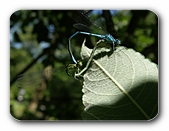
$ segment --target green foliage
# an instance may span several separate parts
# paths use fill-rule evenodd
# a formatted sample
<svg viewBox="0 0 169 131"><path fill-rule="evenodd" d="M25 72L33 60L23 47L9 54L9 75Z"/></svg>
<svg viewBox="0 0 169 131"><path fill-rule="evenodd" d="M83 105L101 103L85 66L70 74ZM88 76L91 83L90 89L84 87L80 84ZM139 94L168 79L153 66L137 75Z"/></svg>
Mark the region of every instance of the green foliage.
<svg viewBox="0 0 169 131"><path fill-rule="evenodd" d="M117 48L117 50L113 52L109 49L101 48L102 49L97 49L95 53L95 57L91 66L85 74L84 76L83 91L84 95L83 96L83 102L85 106L85 110L83 115L83 119L98 120L143 120L148 119L148 120L153 118L157 115L158 111L158 70L156 64L153 63L146 59L139 53L131 49L127 49L121 46ZM90 56L91 50L84 46L82 46L82 57L89 58Z"/></svg>
<svg viewBox="0 0 169 131"><path fill-rule="evenodd" d="M81 113L84 109L82 102L82 83L67 75L64 69L65 65L72 63L67 49L68 39L75 31L72 25L76 22L71 18L74 14L74 11L52 10L20 10L13 13L10 18L10 78L11 82L10 91L10 112L13 117L22 120L77 120L81 119ZM120 39L123 46L128 47L140 52L142 54L147 58L158 64L158 19L155 14L147 10L139 11L124 11L117 11L113 14L110 14L109 11L103 11L103 15L95 14L94 18L102 17L103 22L105 22L105 26L114 37ZM48 78L35 85L24 88L16 86L16 80L18 75L24 73L35 72L49 68L54 69L63 67L64 70L57 72ZM72 47L73 53L76 59L81 59L79 54L82 41L86 37L87 37L86 45L92 49L97 39L94 39L83 35L79 35L72 39ZM126 68L126 64L122 62L123 67L119 66L119 68ZM122 75L118 77L122 78L123 74ZM114 66L113 62L111 66Z"/></svg>

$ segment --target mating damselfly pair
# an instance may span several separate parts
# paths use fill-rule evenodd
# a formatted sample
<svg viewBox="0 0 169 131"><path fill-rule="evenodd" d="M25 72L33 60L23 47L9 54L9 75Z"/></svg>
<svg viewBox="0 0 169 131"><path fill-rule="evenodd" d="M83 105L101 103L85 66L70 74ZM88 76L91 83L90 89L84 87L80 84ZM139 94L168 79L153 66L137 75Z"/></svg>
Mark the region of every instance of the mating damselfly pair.
<svg viewBox="0 0 169 131"><path fill-rule="evenodd" d="M94 53L98 45L99 44L103 41L111 45L113 51L114 49L115 51L116 46L120 45L120 40L116 39L111 35L105 31L101 25L97 20L97 19L92 20L91 13L91 11L82 11L78 10L77 13L78 19L74 18L77 23L73 25L75 28L79 30L80 31L75 32L72 36L70 36L68 43L68 50L73 63L74 64L68 64L70 65L66 66L66 71L68 75L70 74L69 71L73 69L74 70L73 73L74 77L76 78L83 75L83 74L88 68L94 56ZM82 63L80 60L80 62L76 60L72 52L72 49L73 47L70 40L79 34L86 35L97 37L100 39L95 45L93 49L89 59L86 65L83 69L80 69L81 65L82 67ZM22 87L25 85L23 84L31 85L32 81L30 78L34 79L34 81L38 82L44 79L44 74L52 74L57 72L59 70L57 69L52 69L54 70L46 71L47 72L42 71L31 73L27 75L25 74L19 76L21 77L17 79L18 86ZM93 31L94 28L96 28L101 31L97 32L99 33ZM101 32L103 33L100 33Z"/></svg>

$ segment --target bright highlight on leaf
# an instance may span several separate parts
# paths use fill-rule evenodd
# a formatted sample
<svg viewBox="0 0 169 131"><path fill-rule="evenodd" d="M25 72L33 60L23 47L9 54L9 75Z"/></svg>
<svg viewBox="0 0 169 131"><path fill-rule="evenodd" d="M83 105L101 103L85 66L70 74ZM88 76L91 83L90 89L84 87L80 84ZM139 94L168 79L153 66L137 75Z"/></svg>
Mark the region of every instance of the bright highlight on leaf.
<svg viewBox="0 0 169 131"><path fill-rule="evenodd" d="M95 53L94 59L86 73L84 74L83 93L84 93L83 98L83 103L85 106L85 110L83 114L83 119L100 120L148 120L152 119L157 115L158 111L158 72L157 65L151 62L139 53L131 49L127 49L121 46L114 51L114 52L110 49L102 48L98 48ZM82 48L81 55L82 59L88 59L92 50L83 45Z"/></svg>

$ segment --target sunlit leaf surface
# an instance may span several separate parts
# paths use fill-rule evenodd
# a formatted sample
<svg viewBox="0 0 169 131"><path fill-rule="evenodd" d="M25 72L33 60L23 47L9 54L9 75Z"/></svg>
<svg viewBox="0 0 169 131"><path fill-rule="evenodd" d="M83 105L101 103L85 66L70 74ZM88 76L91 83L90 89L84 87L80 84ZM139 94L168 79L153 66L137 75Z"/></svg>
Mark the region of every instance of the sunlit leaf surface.
<svg viewBox="0 0 169 131"><path fill-rule="evenodd" d="M153 118L157 115L158 111L158 70L156 64L151 62L142 55L138 53L131 49L127 49L121 46L117 48L114 52L110 49L102 48L96 50L95 56L93 62L88 70L84 76L83 94L83 103L85 106L85 110L83 114L83 119L100 120L148 120ZM81 54L83 58L87 58L90 56L91 50L87 48L87 47L83 45Z"/></svg>

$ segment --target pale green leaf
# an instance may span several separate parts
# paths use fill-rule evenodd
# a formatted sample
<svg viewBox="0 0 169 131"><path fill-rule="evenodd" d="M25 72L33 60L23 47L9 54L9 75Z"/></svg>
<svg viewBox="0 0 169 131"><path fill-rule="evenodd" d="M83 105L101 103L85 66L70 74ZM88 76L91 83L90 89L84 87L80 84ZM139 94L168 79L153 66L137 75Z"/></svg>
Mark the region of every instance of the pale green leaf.
<svg viewBox="0 0 169 131"><path fill-rule="evenodd" d="M98 48L95 53L93 61L88 69L84 75L83 89L82 90L84 94L83 97L83 103L85 107L84 113L82 115L83 119L89 120L149 120L153 118L157 115L158 111L158 70L157 65L151 62L142 55L132 49L128 49L124 47L120 46L114 52L110 49L102 48ZM89 59L90 54L92 50L83 45L82 48L81 55L82 59Z"/></svg>

